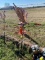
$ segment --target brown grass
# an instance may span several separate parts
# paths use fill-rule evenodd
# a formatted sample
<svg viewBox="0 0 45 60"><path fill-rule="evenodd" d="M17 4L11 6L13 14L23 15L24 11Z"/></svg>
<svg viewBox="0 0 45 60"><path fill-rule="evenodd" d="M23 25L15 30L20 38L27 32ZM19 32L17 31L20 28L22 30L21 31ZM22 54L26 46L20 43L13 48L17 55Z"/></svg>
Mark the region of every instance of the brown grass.
<svg viewBox="0 0 45 60"><path fill-rule="evenodd" d="M19 21L17 16L14 10L6 10L6 20L5 18L6 23L5 27L7 27L5 29L6 35L10 35L14 37L16 36L19 40L20 39L18 34L15 34L16 31L17 33L18 29L17 28L19 27L15 28L15 27L19 25L16 25L20 22ZM44 48L45 44L45 25L43 26L31 26L30 24L28 28L28 26L25 28L27 31L30 37L32 37L37 43L38 41L39 46L43 46ZM36 23L34 22L38 23L45 24L45 8L29 8L31 9L27 9L25 10L29 13L28 14L27 22L32 23ZM4 24L2 19L0 19L0 34L3 34L4 30L3 31ZM0 12L2 12L1 10ZM29 28L29 32L28 30ZM27 40L29 40L28 38ZM25 39L25 38L24 37L24 39Z"/></svg>

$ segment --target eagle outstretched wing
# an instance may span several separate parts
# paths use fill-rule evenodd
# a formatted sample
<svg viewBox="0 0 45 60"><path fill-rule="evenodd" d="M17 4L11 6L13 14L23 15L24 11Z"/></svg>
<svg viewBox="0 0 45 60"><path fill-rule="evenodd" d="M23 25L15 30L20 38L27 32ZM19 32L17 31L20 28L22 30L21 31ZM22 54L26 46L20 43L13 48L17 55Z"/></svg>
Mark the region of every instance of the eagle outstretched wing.
<svg viewBox="0 0 45 60"><path fill-rule="evenodd" d="M13 2L14 8L18 17L21 22L26 23L27 15L27 13L23 8L17 7Z"/></svg>

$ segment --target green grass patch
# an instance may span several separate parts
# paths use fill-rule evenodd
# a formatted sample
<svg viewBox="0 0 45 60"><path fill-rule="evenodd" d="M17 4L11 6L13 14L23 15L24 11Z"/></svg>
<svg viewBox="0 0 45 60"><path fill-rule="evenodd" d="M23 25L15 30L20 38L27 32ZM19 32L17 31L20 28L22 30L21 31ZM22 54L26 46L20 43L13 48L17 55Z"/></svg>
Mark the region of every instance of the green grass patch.
<svg viewBox="0 0 45 60"><path fill-rule="evenodd" d="M21 59L21 54L24 54L25 51L21 51L20 49L16 48L16 46L10 41L11 42L6 42L6 46L4 43L3 39L0 39L0 45L1 43L0 48L0 60L19 60L20 57ZM32 58L32 55L28 53L25 53L25 55L24 57L23 55L24 59L26 55L26 58L27 60Z"/></svg>

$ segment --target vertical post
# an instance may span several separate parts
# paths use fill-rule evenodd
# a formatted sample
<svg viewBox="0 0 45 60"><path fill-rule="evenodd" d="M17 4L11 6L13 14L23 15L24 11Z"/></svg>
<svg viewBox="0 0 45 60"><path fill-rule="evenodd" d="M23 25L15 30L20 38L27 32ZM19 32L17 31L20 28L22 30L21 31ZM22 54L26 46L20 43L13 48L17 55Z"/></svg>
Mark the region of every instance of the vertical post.
<svg viewBox="0 0 45 60"><path fill-rule="evenodd" d="M5 16L5 11L3 11L3 15L4 27L4 44L6 44L5 39L5 20L6 14Z"/></svg>

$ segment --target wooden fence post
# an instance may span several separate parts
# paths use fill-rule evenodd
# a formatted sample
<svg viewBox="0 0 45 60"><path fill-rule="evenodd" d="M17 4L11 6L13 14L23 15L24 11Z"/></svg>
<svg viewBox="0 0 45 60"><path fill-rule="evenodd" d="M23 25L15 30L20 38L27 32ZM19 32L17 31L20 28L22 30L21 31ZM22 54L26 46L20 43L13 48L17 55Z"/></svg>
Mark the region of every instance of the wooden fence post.
<svg viewBox="0 0 45 60"><path fill-rule="evenodd" d="M5 11L3 11L3 16L4 28L4 44L6 44L5 37L5 20L6 14L5 16Z"/></svg>

